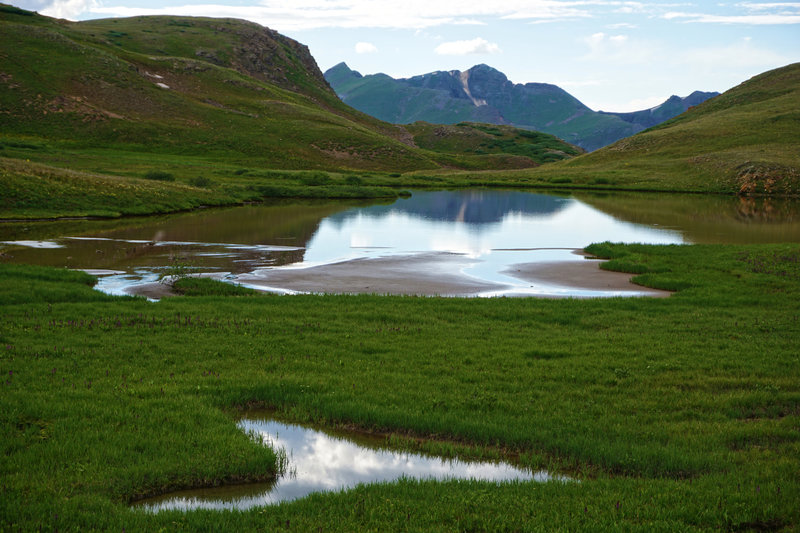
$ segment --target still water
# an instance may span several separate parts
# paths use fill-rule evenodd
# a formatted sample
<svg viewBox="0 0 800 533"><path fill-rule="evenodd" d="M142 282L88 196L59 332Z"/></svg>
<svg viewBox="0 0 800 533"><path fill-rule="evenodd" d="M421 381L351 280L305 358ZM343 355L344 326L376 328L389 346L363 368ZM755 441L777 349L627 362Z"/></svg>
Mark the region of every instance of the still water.
<svg viewBox="0 0 800 533"><path fill-rule="evenodd" d="M154 512L172 509L182 510L205 509L245 509L302 498L316 492L345 490L360 484L395 481L401 479L471 479L498 482L517 480L545 482L554 479L564 481L563 477L552 477L545 471L533 472L504 463L459 461L418 454L392 451L379 446L380 439L363 436L346 436L324 432L297 425L291 425L267 419L244 419L239 422L239 427L260 442L286 454L288 461L285 473L272 483L220 487L211 489L181 491L137 502L136 506Z"/></svg>
<svg viewBox="0 0 800 533"><path fill-rule="evenodd" d="M484 294L586 295L579 290L554 285L533 287L509 274L515 265L557 261L582 261L573 252L593 242L714 243L800 242L800 205L797 201L708 196L623 194L559 196L518 191L464 190L415 192L411 197L381 204L361 202L311 201L276 202L228 209L203 210L187 214L105 221L19 222L0 224L0 260L88 269L102 276L97 289L121 295L136 286L155 281L177 267L245 285L263 273L301 269L311 272L322 265L360 265L391 261L394 271L422 268L410 258L433 258L423 268L455 269L458 275L482 283L503 285L504 290L486 290ZM258 288L293 292L262 283ZM456 257L458 261L437 261Z"/></svg>

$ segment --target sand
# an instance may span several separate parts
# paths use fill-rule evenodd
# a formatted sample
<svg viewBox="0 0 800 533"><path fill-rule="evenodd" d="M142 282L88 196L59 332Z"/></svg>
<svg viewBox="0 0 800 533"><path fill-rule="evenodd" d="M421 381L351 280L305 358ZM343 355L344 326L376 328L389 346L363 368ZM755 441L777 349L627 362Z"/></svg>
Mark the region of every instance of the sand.
<svg viewBox="0 0 800 533"><path fill-rule="evenodd" d="M237 281L248 286L265 289L328 293L466 296L504 288L504 285L487 282L461 274L461 270L475 262L463 255L444 253L427 253L411 256L385 257L370 259L359 259L303 268L276 268L259 270L252 274L237 276Z"/></svg>
<svg viewBox="0 0 800 533"><path fill-rule="evenodd" d="M460 271L477 261L462 255L445 253L429 253L410 256L398 256L369 259L359 259L303 268L280 268L264 269L251 274L238 276L237 281L248 286L268 290L321 293L387 294L457 296L473 296L485 293L500 293L507 291L514 296L514 286L482 280L465 275ZM552 287L621 293L630 295L663 297L672 293L639 286L630 282L631 275L599 270L600 261L583 259L567 261L527 263L515 265L502 273L534 286Z"/></svg>
<svg viewBox="0 0 800 533"><path fill-rule="evenodd" d="M585 259L578 261L540 262L514 265L503 273L533 284L538 284L587 290L604 291L610 291L655 297L668 297L672 292L649 288L631 283L631 274L603 270L598 267L602 261Z"/></svg>

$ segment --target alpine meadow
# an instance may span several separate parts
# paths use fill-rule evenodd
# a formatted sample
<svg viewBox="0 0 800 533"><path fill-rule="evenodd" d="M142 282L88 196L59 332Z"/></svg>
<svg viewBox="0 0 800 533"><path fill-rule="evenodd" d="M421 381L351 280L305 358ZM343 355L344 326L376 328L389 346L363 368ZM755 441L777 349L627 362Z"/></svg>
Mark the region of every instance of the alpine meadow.
<svg viewBox="0 0 800 533"><path fill-rule="evenodd" d="M463 122L391 124L348 106L329 85L306 46L273 30L245 20L170 16L114 18L69 22L0 3L0 531L796 531L800 521L800 244L790 231L765 241L716 240L718 215L697 213L686 198L705 197L735 208L735 224L794 229L800 188L800 63L762 73L667 120L590 152L559 137L475 114ZM366 208L353 217L377 227L378 209L420 194L443 190L551 194L556 215L568 218L567 202L581 198L622 225L649 225L684 240L645 244L604 238L573 251L574 265L600 265L600 274L625 273L636 287L669 291L662 297L474 297L422 291L391 295L371 283L366 291L264 291L200 269L190 258L161 255L158 298L98 291L98 276L135 273L162 244L221 261L234 252L201 248L198 238L141 237L136 230L177 224L178 217L275 205L269 242L241 216L241 256L265 269L296 271L323 262L308 252L321 227L340 228L350 207ZM328 431L373 437L385 449L453 460L504 462L546 479L501 481L402 477L239 509L149 510L132 505L146 498L192 489L272 483L295 474L291 453L236 427L239 420L252 413ZM93 269L20 258L67 247L87 242ZM469 251L445 249L429 263L411 263L409 277L478 276L437 270L446 260L479 261ZM513 206L504 211L511 220L544 218L545 208ZM661 211L680 211L680 224L698 229L707 240L674 230ZM374 258L344 255L335 259L354 275ZM447 205L449 222L473 223L466 205ZM385 258L389 251L354 237L346 246ZM538 252L532 235L530 247L479 244L495 253ZM412 233L411 215L395 212L397 237ZM499 217L474 209L489 222L474 231L481 237L500 226ZM593 114L585 135L601 136L591 126L624 118ZM383 108L408 94L393 84L384 97ZM414 94L413 105L430 104L433 93ZM344 454L334 448L324 460L336 464ZM389 80L348 80L356 88ZM231 245L223 236L205 238L214 245Z"/></svg>

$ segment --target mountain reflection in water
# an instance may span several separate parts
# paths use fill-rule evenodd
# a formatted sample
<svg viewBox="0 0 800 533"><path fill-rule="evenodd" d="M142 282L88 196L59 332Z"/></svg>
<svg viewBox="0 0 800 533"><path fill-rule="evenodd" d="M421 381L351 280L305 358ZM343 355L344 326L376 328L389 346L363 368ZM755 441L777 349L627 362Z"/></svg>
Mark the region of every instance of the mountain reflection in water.
<svg viewBox="0 0 800 533"><path fill-rule="evenodd" d="M520 192L496 191L467 191L440 191L415 193L410 197L400 199L390 205L378 205L349 210L331 215L328 219L333 225L340 225L352 218L362 216L377 219L393 214L402 214L425 220L460 223L475 226L502 222L510 213L527 216L551 216L563 209L570 203L570 199L556 196Z"/></svg>

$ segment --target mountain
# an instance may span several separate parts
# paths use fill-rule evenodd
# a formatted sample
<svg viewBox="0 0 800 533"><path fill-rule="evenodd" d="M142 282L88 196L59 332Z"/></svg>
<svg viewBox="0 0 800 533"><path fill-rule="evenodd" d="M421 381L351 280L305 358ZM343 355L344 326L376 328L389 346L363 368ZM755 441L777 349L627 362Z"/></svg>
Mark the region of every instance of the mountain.
<svg viewBox="0 0 800 533"><path fill-rule="evenodd" d="M686 111L692 107L696 106L709 99L720 94L717 92L709 92L695 91L688 96L683 98L674 95L661 104L652 108L640 111L625 113L611 113L599 111L600 114L614 115L629 123L638 125L648 128L657 125Z"/></svg>
<svg viewBox="0 0 800 533"><path fill-rule="evenodd" d="M309 194L308 186L339 184L335 178L290 174L302 170L397 173L413 170L527 168L581 153L577 148L554 138L511 128L489 132L469 124L459 125L432 140L427 137L428 126L412 128L384 122L345 105L331 89L306 46L260 25L242 20L164 16L67 22L0 3L0 174L5 194L0 195L0 210L32 207L70 195L79 200L90 186L71 192L67 183L83 180L94 188L122 193L120 178L153 178L135 185L143 190L159 190L165 211L189 205L169 203L168 197L186 193L204 205L235 190L247 197L257 194ZM183 190L188 186L203 189L207 183L219 185L214 193ZM313 190L314 195L325 195L324 187ZM46 184L33 185L47 175ZM121 209L133 209L120 200Z"/></svg>
<svg viewBox="0 0 800 533"><path fill-rule="evenodd" d="M556 179L571 186L583 187L588 185L641 190L674 190L735 193L743 196L758 195L800 195L800 62L760 74L672 119L601 149L564 163L557 163L531 175L531 179L545 181ZM750 210L747 199L742 199L743 217Z"/></svg>
<svg viewBox="0 0 800 533"><path fill-rule="evenodd" d="M387 122L406 124L420 120L448 124L469 121L509 125L549 133L591 151L638 132L659 122L672 117L716 94L696 92L686 98L672 97L656 109L633 113L606 113L593 111L564 90L554 85L542 83L514 84L504 74L486 65L477 65L466 71L440 71L404 79L395 79L383 74L364 76L352 70L343 62L326 71L325 77L342 100L357 109Z"/></svg>

